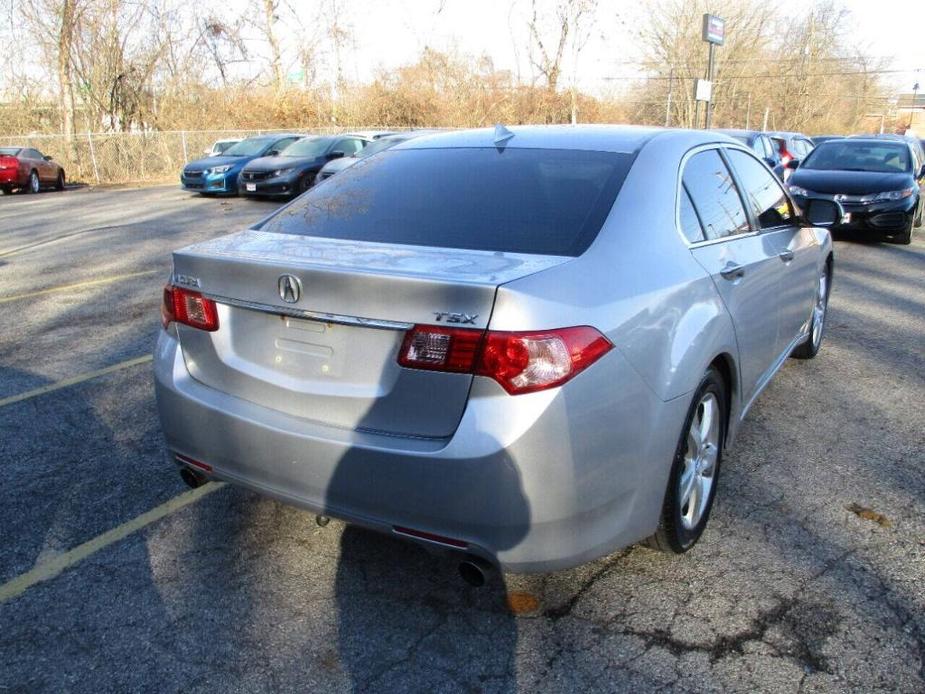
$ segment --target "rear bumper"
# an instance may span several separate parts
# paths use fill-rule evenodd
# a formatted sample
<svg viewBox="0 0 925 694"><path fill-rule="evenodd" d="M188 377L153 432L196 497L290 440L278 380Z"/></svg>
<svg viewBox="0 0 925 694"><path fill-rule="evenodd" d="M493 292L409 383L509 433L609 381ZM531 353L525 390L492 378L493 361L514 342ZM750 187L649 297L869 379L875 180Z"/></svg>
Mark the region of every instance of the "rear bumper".
<svg viewBox="0 0 925 694"><path fill-rule="evenodd" d="M14 170L4 170L0 171L0 185L17 187L25 184L19 181L17 170L13 169Z"/></svg>
<svg viewBox="0 0 925 694"><path fill-rule="evenodd" d="M191 378L174 335L162 332L155 353L156 394L165 437L170 451L209 464L216 477L308 509L387 533L400 526L468 542L468 551L484 556L513 572L547 571L577 565L638 541L655 530L675 446L690 397L686 396L665 403L657 399L616 350L562 388L512 398L492 381L477 378L457 432L447 439L413 439L334 428L262 407L206 386Z"/></svg>

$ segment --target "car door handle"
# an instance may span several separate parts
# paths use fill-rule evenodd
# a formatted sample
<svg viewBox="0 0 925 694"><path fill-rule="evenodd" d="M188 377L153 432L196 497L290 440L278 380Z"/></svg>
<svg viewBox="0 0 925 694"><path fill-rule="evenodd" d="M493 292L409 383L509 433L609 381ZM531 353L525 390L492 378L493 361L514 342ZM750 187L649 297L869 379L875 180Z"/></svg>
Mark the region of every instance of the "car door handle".
<svg viewBox="0 0 925 694"><path fill-rule="evenodd" d="M745 268L742 266L732 262L728 262L719 273L724 279L731 280L739 279L745 275Z"/></svg>
<svg viewBox="0 0 925 694"><path fill-rule="evenodd" d="M784 250L778 254L781 260L786 263L792 261L794 258L794 252L791 250Z"/></svg>

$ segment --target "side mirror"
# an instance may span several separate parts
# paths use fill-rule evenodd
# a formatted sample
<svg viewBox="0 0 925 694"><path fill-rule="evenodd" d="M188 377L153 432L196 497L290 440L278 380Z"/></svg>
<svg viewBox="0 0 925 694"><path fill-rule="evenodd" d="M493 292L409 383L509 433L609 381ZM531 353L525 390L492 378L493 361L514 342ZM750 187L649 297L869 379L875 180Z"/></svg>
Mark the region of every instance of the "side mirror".
<svg viewBox="0 0 925 694"><path fill-rule="evenodd" d="M345 157L345 151L333 151L327 154L327 159L331 160Z"/></svg>
<svg viewBox="0 0 925 694"><path fill-rule="evenodd" d="M52 161L52 156L48 155L46 155L43 157L45 161Z"/></svg>
<svg viewBox="0 0 925 694"><path fill-rule="evenodd" d="M777 164L777 163L773 158L769 157L764 157L763 160L769 167L773 169Z"/></svg>
<svg viewBox="0 0 925 694"><path fill-rule="evenodd" d="M796 159L792 159L786 164L786 168L793 170L796 170L799 166L802 160Z"/></svg>
<svg viewBox="0 0 925 694"><path fill-rule="evenodd" d="M807 221L814 226L823 227L830 227L840 223L845 214L844 210L841 203L835 201L813 198L806 201L804 208L804 215Z"/></svg>
<svg viewBox="0 0 925 694"><path fill-rule="evenodd" d="M270 157L271 156L277 156L280 154L280 150L276 149L272 149L268 151L267 151L264 156Z"/></svg>

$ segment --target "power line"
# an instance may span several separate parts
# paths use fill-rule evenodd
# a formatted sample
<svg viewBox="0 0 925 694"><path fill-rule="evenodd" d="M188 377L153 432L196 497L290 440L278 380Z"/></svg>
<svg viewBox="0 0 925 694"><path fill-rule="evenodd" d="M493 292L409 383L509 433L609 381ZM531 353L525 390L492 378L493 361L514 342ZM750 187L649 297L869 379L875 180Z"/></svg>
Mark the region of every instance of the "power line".
<svg viewBox="0 0 925 694"><path fill-rule="evenodd" d="M893 69L887 70L849 71L808 73L801 74L797 73L773 73L745 75L733 75L716 80L717 83L742 79L777 79L839 76L843 77L852 76L868 76L886 74L901 74L918 72L925 68L916 68L908 70ZM671 77L664 75L642 75L630 76L606 76L601 79L605 81L638 81L680 79L692 79L677 76ZM696 67L685 66L693 72L702 71L702 66Z"/></svg>

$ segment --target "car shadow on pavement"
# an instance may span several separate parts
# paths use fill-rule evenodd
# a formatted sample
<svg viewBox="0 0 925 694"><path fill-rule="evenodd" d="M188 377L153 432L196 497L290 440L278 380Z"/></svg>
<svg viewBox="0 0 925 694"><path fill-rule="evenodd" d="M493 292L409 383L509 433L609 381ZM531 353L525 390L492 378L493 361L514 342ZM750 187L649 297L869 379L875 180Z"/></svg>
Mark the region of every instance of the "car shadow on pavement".
<svg viewBox="0 0 925 694"><path fill-rule="evenodd" d="M504 577L492 570L484 587L474 588L464 583L456 568L465 555L458 553L431 553L413 542L348 525L341 537L335 582L339 663L350 679L352 691L516 691L516 670L513 666L518 641L515 615L510 612ZM518 469L507 453L476 460L453 460L429 456L393 460L374 456L360 448L353 448L341 458L326 491L326 505L332 509L350 508L352 499L375 499L385 516L400 524L439 534L456 534L454 522L440 520L449 517L477 529L483 517L505 518L505 527L495 529L493 551L511 550L528 534L529 508L520 486ZM421 483L413 486L408 482L417 477ZM403 469L390 471L390 464ZM497 491L505 491L503 501Z"/></svg>

